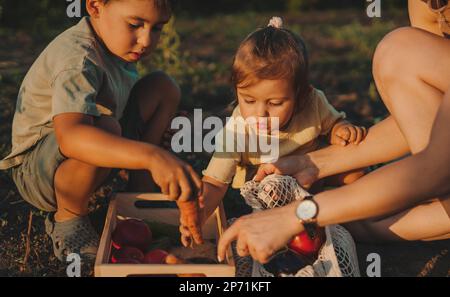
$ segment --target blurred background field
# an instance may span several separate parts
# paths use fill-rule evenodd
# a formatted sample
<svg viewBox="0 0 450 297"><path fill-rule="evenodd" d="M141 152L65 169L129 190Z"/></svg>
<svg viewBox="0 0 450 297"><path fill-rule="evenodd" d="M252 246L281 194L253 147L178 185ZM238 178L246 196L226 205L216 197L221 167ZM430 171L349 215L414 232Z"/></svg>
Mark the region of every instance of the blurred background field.
<svg viewBox="0 0 450 297"><path fill-rule="evenodd" d="M325 1L313 0L267 1L249 1L225 0L216 1L198 0L182 0L177 6L175 16L165 29L160 46L155 54L138 65L140 73L144 74L157 69L165 70L179 82L183 92L182 109L192 112L194 108L203 108L204 115L211 114L225 116L228 104L234 99L229 82L230 67L234 52L242 39L253 30L266 25L270 17L276 15L284 18L285 26L303 36L307 44L311 60L311 78L314 85L323 90L336 108L345 111L352 121L369 127L386 116L387 112L380 99L373 81L371 70L371 59L376 46L386 33L397 27L409 25L405 0L382 1L382 17L373 19L366 17L366 1ZM49 41L79 20L66 17L66 1L0 0L0 158L8 155L11 143L10 134L17 93L21 82L28 69ZM0 170L0 276L65 276L65 264L59 264L52 254L51 243L44 231L43 222L45 214L31 207L20 198L7 172ZM358 245L360 264L364 276L367 253L378 252L382 257L382 275L391 276L449 276L448 242L420 243L375 246L362 244ZM126 175L122 172L96 193L92 200L92 218L100 233L103 222L109 193L124 190ZM235 192L229 191L225 202L228 216L239 216L248 210ZM184 154L180 156L191 163L198 172L208 163L208 155ZM87 269L84 275L90 275L91 271Z"/></svg>

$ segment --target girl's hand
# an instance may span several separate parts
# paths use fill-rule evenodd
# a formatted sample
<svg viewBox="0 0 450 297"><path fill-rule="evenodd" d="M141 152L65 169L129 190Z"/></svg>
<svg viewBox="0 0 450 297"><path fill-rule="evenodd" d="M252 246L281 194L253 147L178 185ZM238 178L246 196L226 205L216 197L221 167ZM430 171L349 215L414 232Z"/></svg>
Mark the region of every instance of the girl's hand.
<svg viewBox="0 0 450 297"><path fill-rule="evenodd" d="M266 176L273 174L284 175L288 175L292 176L296 179L300 186L306 189L310 188L312 184L318 180L319 170L316 164L312 161L310 157L306 155L293 155L280 158L277 162L273 163L269 163L260 165L256 174L254 180L259 182L263 180Z"/></svg>
<svg viewBox="0 0 450 297"><path fill-rule="evenodd" d="M348 144L358 144L363 141L367 134L367 131L365 127L356 126L346 121L341 121L334 125L331 133L330 142L333 145L338 145L345 146Z"/></svg>

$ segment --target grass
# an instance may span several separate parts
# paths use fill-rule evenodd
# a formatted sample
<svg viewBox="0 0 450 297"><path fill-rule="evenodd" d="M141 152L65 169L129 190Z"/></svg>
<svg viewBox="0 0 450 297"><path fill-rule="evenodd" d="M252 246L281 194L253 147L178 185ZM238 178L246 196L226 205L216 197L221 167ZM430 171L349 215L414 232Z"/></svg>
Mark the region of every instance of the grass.
<svg viewBox="0 0 450 297"><path fill-rule="evenodd" d="M161 57L152 63L148 62L140 64L140 70L143 74L156 68L164 68L180 82L183 92L183 109L190 110L199 107L212 114L220 114L233 98L229 82L230 66L234 52L242 39L253 30L266 24L272 15L283 15L286 26L304 37L310 52L311 64L311 78L314 85L323 90L336 108L345 111L353 122L369 126L385 117L387 113L374 86L371 71L371 60L375 47L385 34L394 28L408 24L407 15L401 11L388 11L380 21L367 19L364 11L349 10L345 11L313 11L305 13L242 13L191 18L178 17L173 25L178 35L169 35L174 40L168 52L160 51ZM33 208L23 201L13 185L7 172L0 170L0 275L17 276L65 276L65 265L59 263L52 254L51 242L45 234L43 224L45 214ZM26 32L15 32L2 28L0 48L0 157L6 156L10 149L11 141L10 136L16 98L20 84L27 70L45 46L57 33L54 29L39 35L30 35ZM378 252L391 262L382 268L383 275L419 275L431 259L441 259L432 263L432 269L425 270L424 275L448 275L449 266L441 263L448 263L448 246L443 243L384 246L360 245L360 265L364 270L365 256L372 251ZM124 190L124 181L117 176L94 195L91 206L93 212L91 216L98 231L101 231L110 192ZM229 191L225 203L228 216L237 216L247 211L237 191ZM183 154L183 158L192 164L198 172L207 165L208 157L203 155ZM83 275L92 275L91 266L83 270ZM27 240L30 244L28 257L25 261ZM413 253L412 258L402 251L406 248ZM28 225L31 212L32 224ZM406 256L397 257L399 252ZM169 65L165 62L174 61Z"/></svg>

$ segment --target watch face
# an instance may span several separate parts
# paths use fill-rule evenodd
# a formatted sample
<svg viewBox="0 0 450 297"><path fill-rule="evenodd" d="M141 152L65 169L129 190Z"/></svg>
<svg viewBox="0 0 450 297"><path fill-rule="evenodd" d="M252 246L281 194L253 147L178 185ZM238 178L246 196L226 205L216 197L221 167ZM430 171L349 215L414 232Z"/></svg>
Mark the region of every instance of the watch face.
<svg viewBox="0 0 450 297"><path fill-rule="evenodd" d="M309 200L303 200L299 205L297 209L297 215L299 219L304 220L308 220L314 218L317 212L317 207L315 203L313 201Z"/></svg>

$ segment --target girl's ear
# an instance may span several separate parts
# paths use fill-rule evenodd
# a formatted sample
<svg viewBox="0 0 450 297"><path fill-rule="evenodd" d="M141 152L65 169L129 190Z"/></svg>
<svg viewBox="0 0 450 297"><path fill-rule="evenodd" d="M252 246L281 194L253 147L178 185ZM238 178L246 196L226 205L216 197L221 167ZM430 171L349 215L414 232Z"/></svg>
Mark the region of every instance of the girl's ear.
<svg viewBox="0 0 450 297"><path fill-rule="evenodd" d="M101 11L105 5L103 1L101 0L86 0L86 9L89 15L94 18L98 18L100 14Z"/></svg>

